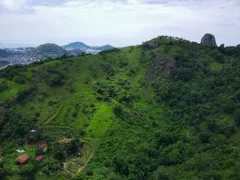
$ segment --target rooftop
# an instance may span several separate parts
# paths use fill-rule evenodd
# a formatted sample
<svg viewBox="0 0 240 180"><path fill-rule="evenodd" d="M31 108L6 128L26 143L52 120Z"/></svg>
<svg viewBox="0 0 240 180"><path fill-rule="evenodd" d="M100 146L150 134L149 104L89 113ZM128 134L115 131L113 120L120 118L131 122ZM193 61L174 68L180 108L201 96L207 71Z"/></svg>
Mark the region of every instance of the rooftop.
<svg viewBox="0 0 240 180"><path fill-rule="evenodd" d="M27 162L30 158L30 156L26 154L24 154L20 156L16 159L16 162L23 164Z"/></svg>
<svg viewBox="0 0 240 180"><path fill-rule="evenodd" d="M44 143L40 143L42 144L39 144L39 147L42 149L44 149L48 146Z"/></svg>
<svg viewBox="0 0 240 180"><path fill-rule="evenodd" d="M38 161L42 161L44 159L44 155L40 155L38 156L37 156L35 160Z"/></svg>

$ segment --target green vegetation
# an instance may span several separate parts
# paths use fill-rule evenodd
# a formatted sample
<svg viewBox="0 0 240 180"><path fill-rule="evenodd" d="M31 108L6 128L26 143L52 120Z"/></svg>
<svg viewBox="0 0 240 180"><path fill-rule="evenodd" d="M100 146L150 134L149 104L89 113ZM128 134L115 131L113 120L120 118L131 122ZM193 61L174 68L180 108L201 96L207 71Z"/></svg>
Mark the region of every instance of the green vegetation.
<svg viewBox="0 0 240 180"><path fill-rule="evenodd" d="M77 173L77 172L80 167L80 166L74 163L70 163L72 162L68 163L68 170L73 173Z"/></svg>
<svg viewBox="0 0 240 180"><path fill-rule="evenodd" d="M97 55L84 55L76 57L65 57L38 62L25 66L15 66L0 70L0 154L3 158L0 162L0 179L13 179L18 177L42 179L88 179L92 180L115 179L167 179L171 180L180 179L229 179L238 180L240 176L239 170L240 162L240 133L239 129L240 121L240 46L230 47L209 48L182 39L163 36L146 42L142 45L104 51ZM18 165L14 162L18 155L16 149L24 148L23 144L33 139L37 142L45 142L48 146L44 160L38 163L32 159L25 165ZM27 154L33 156L42 152L37 148L25 149ZM33 137L29 132L35 129L41 134ZM67 162L67 172L63 167L63 162ZM64 139L70 142L61 143ZM82 166L82 171L77 173Z"/></svg>

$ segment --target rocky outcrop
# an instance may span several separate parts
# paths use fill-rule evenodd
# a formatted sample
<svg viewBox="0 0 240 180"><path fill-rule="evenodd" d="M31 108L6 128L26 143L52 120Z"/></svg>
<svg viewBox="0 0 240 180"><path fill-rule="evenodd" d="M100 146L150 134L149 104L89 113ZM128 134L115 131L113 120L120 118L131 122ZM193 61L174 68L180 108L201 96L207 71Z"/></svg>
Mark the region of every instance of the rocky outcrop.
<svg viewBox="0 0 240 180"><path fill-rule="evenodd" d="M164 72L164 77L169 78L167 79L172 79L174 76L177 70L177 64L175 60L171 60L165 65Z"/></svg>
<svg viewBox="0 0 240 180"><path fill-rule="evenodd" d="M157 47L158 45L157 39L153 39L153 40L145 42L140 46L145 50L152 49L153 49Z"/></svg>
<svg viewBox="0 0 240 180"><path fill-rule="evenodd" d="M147 75L146 74L147 79L149 82L153 80L162 76L168 79L172 79L174 76L177 70L177 64L175 60L168 60L163 57L160 52L156 52L156 53L151 54L149 58L148 57L149 65Z"/></svg>
<svg viewBox="0 0 240 180"><path fill-rule="evenodd" d="M208 33L204 35L201 40L201 44L209 47L217 47L216 41L214 35Z"/></svg>

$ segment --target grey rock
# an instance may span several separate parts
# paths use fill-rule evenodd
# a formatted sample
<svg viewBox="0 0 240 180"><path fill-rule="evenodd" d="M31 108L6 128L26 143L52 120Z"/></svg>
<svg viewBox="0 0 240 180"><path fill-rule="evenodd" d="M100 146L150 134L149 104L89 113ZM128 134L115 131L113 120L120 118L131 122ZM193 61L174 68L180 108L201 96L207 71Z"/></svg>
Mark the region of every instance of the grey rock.
<svg viewBox="0 0 240 180"><path fill-rule="evenodd" d="M177 70L177 65L175 60L171 60L165 65L164 72L164 77L169 78L167 79L172 79Z"/></svg>
<svg viewBox="0 0 240 180"><path fill-rule="evenodd" d="M160 77L164 77L168 79L172 79L174 76L177 70L177 64L175 60L168 60L163 57L160 52L154 52L156 53L152 53L148 59L148 70L146 76L148 82L152 82L151 81Z"/></svg>
<svg viewBox="0 0 240 180"><path fill-rule="evenodd" d="M215 36L211 34L208 33L204 35L201 40L201 44L209 47L217 47L216 40L215 41Z"/></svg>
<svg viewBox="0 0 240 180"><path fill-rule="evenodd" d="M157 39L153 39L153 40L145 42L141 45L144 50L153 49L157 47L158 45Z"/></svg>

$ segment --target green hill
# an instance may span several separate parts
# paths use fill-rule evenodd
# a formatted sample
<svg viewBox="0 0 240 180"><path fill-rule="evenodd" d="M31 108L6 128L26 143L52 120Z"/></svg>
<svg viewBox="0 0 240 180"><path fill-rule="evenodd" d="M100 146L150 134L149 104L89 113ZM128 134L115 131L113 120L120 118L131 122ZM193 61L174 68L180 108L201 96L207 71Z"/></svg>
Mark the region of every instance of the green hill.
<svg viewBox="0 0 240 180"><path fill-rule="evenodd" d="M132 179L167 179L171 180L178 179L238 179L240 175L239 169L240 163L240 133L239 129L240 121L240 64L239 47L229 47L209 48L199 44L176 38L162 36L144 43L142 45L104 51L97 55L86 55L36 62L26 66L17 66L9 67L0 71L0 144L3 158L0 162L0 178L13 179L19 177L34 177L38 179L68 179L73 176L77 179ZM16 149L22 147L31 129L36 129L42 132L40 140L45 142L50 146L45 154L46 158L38 164L32 160L26 165L20 166L14 163L16 156ZM78 162L74 154L70 153L69 148L76 144L72 143L66 147L55 142L65 137L69 138L80 139L90 147L80 150L87 155ZM70 172L61 170L60 162L71 162L68 168ZM83 165L83 171L77 171Z"/></svg>

